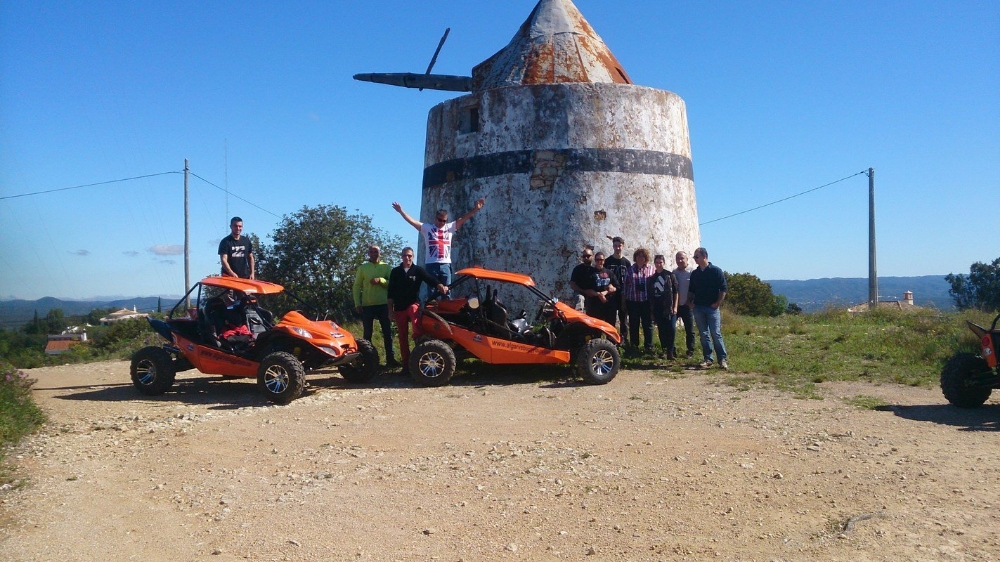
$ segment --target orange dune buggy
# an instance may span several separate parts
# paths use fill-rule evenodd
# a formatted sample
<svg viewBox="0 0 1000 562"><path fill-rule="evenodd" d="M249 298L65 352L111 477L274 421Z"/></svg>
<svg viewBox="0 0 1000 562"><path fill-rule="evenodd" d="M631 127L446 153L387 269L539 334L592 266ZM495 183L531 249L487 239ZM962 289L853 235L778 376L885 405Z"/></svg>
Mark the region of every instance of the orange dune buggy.
<svg viewBox="0 0 1000 562"><path fill-rule="evenodd" d="M429 386L446 385L454 374L458 359L473 357L491 364L574 364L577 374L590 384L606 384L616 376L620 366L620 356L616 346L622 339L614 327L603 321L586 315L538 290L530 276L474 267L460 270L449 290L449 299L429 300L418 321L422 334L410 356L409 372L418 383ZM515 306L539 306L534 320L529 322L526 311L512 317L500 299L501 289L506 292L504 300Z"/></svg>
<svg viewBox="0 0 1000 562"><path fill-rule="evenodd" d="M342 377L351 382L368 382L378 373L379 356L371 343L363 339L358 339L331 320L310 320L297 310L287 311L276 324L271 313L259 305L258 298L283 292L283 287L274 283L231 277L208 277L195 285L171 310L166 321L149 318L152 328L169 342L160 347L147 347L136 352L132 359L130 371L133 384L144 395L158 395L167 391L174 383L176 372L195 368L205 374L218 374L227 377L256 377L259 388L273 403L286 404L301 395L305 386L305 372L322 367L338 365ZM312 307L286 292L306 308L315 311ZM185 311L184 304L190 300L195 305Z"/></svg>

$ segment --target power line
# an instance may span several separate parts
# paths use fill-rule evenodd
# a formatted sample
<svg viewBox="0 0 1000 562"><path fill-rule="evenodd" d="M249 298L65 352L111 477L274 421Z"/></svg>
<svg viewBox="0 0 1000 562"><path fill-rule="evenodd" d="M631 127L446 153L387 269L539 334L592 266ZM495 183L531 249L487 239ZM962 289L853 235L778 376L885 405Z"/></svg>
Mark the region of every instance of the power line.
<svg viewBox="0 0 1000 562"><path fill-rule="evenodd" d="M281 218L280 216L268 210L261 207L250 201L232 193L210 181L203 178L190 171L190 175L201 180L218 189L248 204L277 218Z"/></svg>
<svg viewBox="0 0 1000 562"><path fill-rule="evenodd" d="M171 174L178 174L182 171L169 171L158 173L150 174L139 176L106 181L75 186L35 192L6 196L0 196L0 200L10 199L38 195L64 191L96 186L135 180Z"/></svg>
<svg viewBox="0 0 1000 562"><path fill-rule="evenodd" d="M132 177L99 182L55 189L5 196L0 196L0 200L2 200L46 194L84 188L136 180L172 174L180 174L184 171L169 171ZM192 172L190 175L195 177L216 188L248 204L277 218L281 218L280 216L245 199Z"/></svg>
<svg viewBox="0 0 1000 562"><path fill-rule="evenodd" d="M804 191L775 201L756 207L733 214L698 224L702 226L731 218L754 211L810 193L818 190L841 182L859 175L867 174L869 170L864 170L832 182Z"/></svg>

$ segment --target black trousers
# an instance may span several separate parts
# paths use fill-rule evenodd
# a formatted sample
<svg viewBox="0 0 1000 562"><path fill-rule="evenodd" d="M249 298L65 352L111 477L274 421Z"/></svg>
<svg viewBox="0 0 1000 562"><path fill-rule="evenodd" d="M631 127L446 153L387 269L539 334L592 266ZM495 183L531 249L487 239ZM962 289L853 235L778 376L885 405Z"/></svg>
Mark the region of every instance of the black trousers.
<svg viewBox="0 0 1000 562"><path fill-rule="evenodd" d="M372 340L374 320L378 318L384 342L386 361L394 360L393 344L393 340L388 310L388 306L385 304L362 307L363 337L370 342Z"/></svg>
<svg viewBox="0 0 1000 562"><path fill-rule="evenodd" d="M692 309L682 302L679 307L677 316L681 319L684 327L685 335L686 348L688 355L694 354L695 344L695 324ZM676 354L676 347L673 352Z"/></svg>
<svg viewBox="0 0 1000 562"><path fill-rule="evenodd" d="M614 299L609 300L608 314L609 318L608 323L614 326L617 319L619 325L618 329L621 336L623 344L629 342L629 328L628 313L626 305L622 301L620 296L617 292Z"/></svg>
<svg viewBox="0 0 1000 562"><path fill-rule="evenodd" d="M647 350L651 350L653 346L653 328L652 313L649 301L626 301L628 317L630 338L629 341L632 347L638 348L639 332L640 324L643 332L643 347Z"/></svg>

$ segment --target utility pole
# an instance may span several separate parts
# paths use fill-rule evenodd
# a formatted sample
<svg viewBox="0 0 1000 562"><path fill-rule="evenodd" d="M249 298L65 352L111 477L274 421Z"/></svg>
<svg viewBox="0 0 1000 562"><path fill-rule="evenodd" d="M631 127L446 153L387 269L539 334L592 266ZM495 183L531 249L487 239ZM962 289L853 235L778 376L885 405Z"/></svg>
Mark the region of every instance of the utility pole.
<svg viewBox="0 0 1000 562"><path fill-rule="evenodd" d="M188 295L190 287L189 250L189 162L185 157L184 164L184 264L185 286L185 295ZM190 297L186 296L186 308L190 308Z"/></svg>
<svg viewBox="0 0 1000 562"><path fill-rule="evenodd" d="M877 307L878 299L878 286L876 260L875 216L874 168L868 168L869 186L869 296L868 300L869 306L869 310L873 310Z"/></svg>

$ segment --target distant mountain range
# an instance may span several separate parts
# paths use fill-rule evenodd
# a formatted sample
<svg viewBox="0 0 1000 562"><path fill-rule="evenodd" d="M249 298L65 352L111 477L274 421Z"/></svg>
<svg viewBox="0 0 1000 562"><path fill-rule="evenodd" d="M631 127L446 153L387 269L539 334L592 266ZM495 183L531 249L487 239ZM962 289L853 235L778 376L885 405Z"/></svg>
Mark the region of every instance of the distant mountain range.
<svg viewBox="0 0 1000 562"><path fill-rule="evenodd" d="M0 300L0 327L9 329L21 326L32 321L36 311L39 317L43 317L52 309L61 309L66 316L87 314L96 308L135 309L140 312L151 312L156 311L159 297L136 297L105 301L82 301L66 300L50 297L46 297L35 300ZM177 296L162 297L162 305L166 311L181 298Z"/></svg>
<svg viewBox="0 0 1000 562"><path fill-rule="evenodd" d="M828 306L849 306L866 302L868 295L868 278L824 278L808 280L767 280L775 294L785 295L790 303L795 303L808 312L819 311ZM44 316L52 309L62 309L65 315L85 314L96 308L130 309L134 307L141 312L156 311L158 297L140 297L103 301L75 301L46 297L38 300L0 300L0 327L11 329L31 322L36 310L39 316ZM904 292L908 290L914 292L914 301L917 306L937 308L945 310L954 308L954 302L948 293L950 286L945 280L943 274L911 277L879 277L880 300L902 300ZM164 310L174 305L180 296L161 297Z"/></svg>
<svg viewBox="0 0 1000 562"><path fill-rule="evenodd" d="M774 293L785 295L791 303L796 303L808 312L818 311L828 306L850 306L868 301L868 278L824 278L809 280L768 280ZM914 295L914 304L918 306L946 310L955 308L954 301L949 294L950 285L943 274L911 277L879 277L879 299L883 301L902 300L904 291L912 291Z"/></svg>

